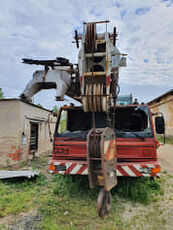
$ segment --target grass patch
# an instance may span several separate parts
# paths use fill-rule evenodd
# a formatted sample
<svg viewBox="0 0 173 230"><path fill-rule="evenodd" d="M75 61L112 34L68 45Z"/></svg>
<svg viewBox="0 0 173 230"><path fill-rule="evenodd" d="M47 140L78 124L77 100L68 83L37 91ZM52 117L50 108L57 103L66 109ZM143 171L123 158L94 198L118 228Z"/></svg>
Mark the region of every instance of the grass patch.
<svg viewBox="0 0 173 230"><path fill-rule="evenodd" d="M93 190L89 189L88 177L86 176L81 176L75 175L77 176L67 175L64 178L64 176L57 174L55 174L52 179L53 182L55 182L53 185L53 190L54 194L61 195L68 197L77 197L91 199L96 198L97 195L99 191L99 187Z"/></svg>
<svg viewBox="0 0 173 230"><path fill-rule="evenodd" d="M25 192L17 192L17 193L5 195L2 197L0 199L1 206L0 207L0 217L6 216L8 214L15 214L19 213L23 211L27 212L31 207L31 202L30 204L31 197L31 193Z"/></svg>
<svg viewBox="0 0 173 230"><path fill-rule="evenodd" d="M148 178L143 177L139 178L127 178L123 177L125 178L119 178L118 183L118 185L112 190L113 194L115 194L119 195L119 196L135 202L139 202L146 205L148 204L152 201L154 201L154 197L159 194L161 195L163 194L163 190L160 185L156 180L154 181L152 181Z"/></svg>
<svg viewBox="0 0 173 230"><path fill-rule="evenodd" d="M68 120L64 119L62 121L61 119L60 126L60 133L61 133L65 132L67 128L66 129L67 121Z"/></svg>
<svg viewBox="0 0 173 230"><path fill-rule="evenodd" d="M54 175L52 179L51 190L50 189L49 199L45 199L45 201L39 205L40 210L43 216L42 228L49 229L50 225L55 227L56 226L62 226L62 229L73 229L74 226L80 229L99 229L100 225L104 229L124 229L125 225L122 220L123 207L119 200L117 200L117 196L120 196L134 202L139 202L143 204L148 204L153 201L156 202L156 195L162 195L162 190L159 183L155 181L151 181L147 178L120 178L117 186L112 191L112 211L110 215L107 219L101 220L97 217L96 208L96 202L99 189L90 190L88 186L88 178L80 176L70 176ZM57 216L59 217L57 220Z"/></svg>
<svg viewBox="0 0 173 230"><path fill-rule="evenodd" d="M52 176L52 179L48 181L43 175L39 175L36 179L30 180L12 180L5 182L0 182L0 216L3 217L9 215L17 215L22 212L27 212L32 209L37 210L37 212L41 217L39 224L39 229L106 229L125 230L126 226L122 218L122 214L124 209L120 199L117 197L122 197L126 199L131 200L134 202L139 202L143 204L147 204L160 196L162 190L159 182L151 182L146 178L120 178L118 181L118 185L112 191L112 210L109 216L102 220L97 215L96 206L96 202L99 190L99 187L92 190L89 189L87 176L72 176L70 175L64 176L57 174Z"/></svg>
<svg viewBox="0 0 173 230"><path fill-rule="evenodd" d="M43 220L41 224L41 228L46 229L52 229L49 227L53 225L53 229L100 229L102 226L102 224L105 225L105 229L107 229L108 223L115 229L123 229L124 224L121 219L120 214L122 211L122 205L119 204L115 196L112 199L112 212L110 216L106 219L102 220L97 216L96 207L96 202L99 188L94 189L90 190L88 186L88 178L80 176L70 176L54 175L50 185L49 196L48 200L43 194L42 201L44 201L40 203L39 207Z"/></svg>
<svg viewBox="0 0 173 230"><path fill-rule="evenodd" d="M167 144L171 144L172 146L173 142L173 137L166 137L165 142ZM159 136L155 138L162 144L164 141L163 137L159 137Z"/></svg>
<svg viewBox="0 0 173 230"><path fill-rule="evenodd" d="M45 185L46 181L44 176L40 175L37 179L29 180L25 179L21 180L22 179L16 179L4 181L0 182L0 217L3 217L10 214L13 215L17 214L21 212L25 212L29 211L32 207L32 201L33 197L38 190L39 192L39 187Z"/></svg>

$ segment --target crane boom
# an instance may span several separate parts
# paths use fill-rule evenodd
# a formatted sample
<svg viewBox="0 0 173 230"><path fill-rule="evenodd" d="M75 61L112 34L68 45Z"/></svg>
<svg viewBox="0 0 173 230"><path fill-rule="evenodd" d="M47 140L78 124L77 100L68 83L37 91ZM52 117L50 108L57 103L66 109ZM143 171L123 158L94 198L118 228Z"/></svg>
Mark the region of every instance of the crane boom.
<svg viewBox="0 0 173 230"><path fill-rule="evenodd" d="M33 96L41 90L55 88L57 93L56 96L56 100L63 100L65 94L82 102L84 111L86 112L90 111L94 112L107 111L110 105L115 102L118 89L119 67L126 66L126 55L120 53L116 45L116 39L117 35L115 26L112 33L107 32L107 25L108 21L102 21L100 22L95 22L83 23L83 33L78 35L78 31L75 31L75 37L77 48L79 47L79 40L81 40L81 47L78 56L78 64L75 66L65 58L59 57L54 60L43 60L23 59L23 63L30 64L40 65L44 66L44 70L38 70L34 72L33 77L26 86L20 97L31 102ZM105 23L105 33L97 33L97 23Z"/></svg>

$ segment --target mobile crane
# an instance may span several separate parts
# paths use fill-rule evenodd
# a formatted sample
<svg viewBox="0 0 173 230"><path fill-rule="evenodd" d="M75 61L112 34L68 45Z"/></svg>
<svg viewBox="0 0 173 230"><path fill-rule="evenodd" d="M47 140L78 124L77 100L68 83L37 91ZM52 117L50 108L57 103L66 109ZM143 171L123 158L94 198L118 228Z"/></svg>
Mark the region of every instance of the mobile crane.
<svg viewBox="0 0 173 230"><path fill-rule="evenodd" d="M152 115L147 105L116 106L116 101L119 90L118 82L119 76L119 67L126 67L126 54L121 54L116 46L116 42L117 34L115 26L112 33L107 32L107 25L109 21L83 23L83 33L79 34L75 30L75 42L78 49L81 41L81 46L78 56L78 64L74 65L67 59L59 57L54 60L41 60L23 59L24 63L29 64L44 65L44 70L36 71L33 75L33 79L27 84L26 88L21 95L22 99L30 101L32 96L42 89L56 88L57 93L56 100L62 100L65 94L81 102L82 107L66 106L61 108L59 112L54 138L53 151L52 159L49 164L49 169L51 173L88 175L90 188L93 188L98 185L102 187L98 195L97 206L98 213L100 217L108 215L111 207L111 198L110 191L117 183L117 176L159 176L160 170L160 166L157 160L156 149L159 144L154 138L153 125L151 117ZM60 128L61 120L63 112L67 113L65 130L61 133ZM98 33L96 28L99 23L105 24L105 33Z"/></svg>

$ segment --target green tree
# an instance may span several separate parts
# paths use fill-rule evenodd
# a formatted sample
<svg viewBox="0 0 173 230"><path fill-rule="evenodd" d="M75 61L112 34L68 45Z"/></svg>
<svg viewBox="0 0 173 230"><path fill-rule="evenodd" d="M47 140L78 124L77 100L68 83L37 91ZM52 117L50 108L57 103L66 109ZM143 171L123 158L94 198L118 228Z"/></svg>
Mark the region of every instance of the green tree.
<svg viewBox="0 0 173 230"><path fill-rule="evenodd" d="M2 88L0 88L0 99L4 99L4 95L2 91Z"/></svg>
<svg viewBox="0 0 173 230"><path fill-rule="evenodd" d="M56 113L58 112L58 110L57 106L54 106L53 108L53 112Z"/></svg>
<svg viewBox="0 0 173 230"><path fill-rule="evenodd" d="M36 105L39 106L41 108L43 108L43 106L39 103Z"/></svg>

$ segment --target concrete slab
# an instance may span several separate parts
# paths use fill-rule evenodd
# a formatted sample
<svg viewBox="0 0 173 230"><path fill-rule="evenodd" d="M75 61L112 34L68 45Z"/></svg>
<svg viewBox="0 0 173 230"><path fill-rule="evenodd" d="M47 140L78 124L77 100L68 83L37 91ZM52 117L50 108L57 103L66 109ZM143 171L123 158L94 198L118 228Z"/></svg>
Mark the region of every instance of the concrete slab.
<svg viewBox="0 0 173 230"><path fill-rule="evenodd" d="M10 171L0 170L0 179L7 179L12 178L25 177L29 179L39 175L40 172L36 170L28 170L14 171Z"/></svg>

